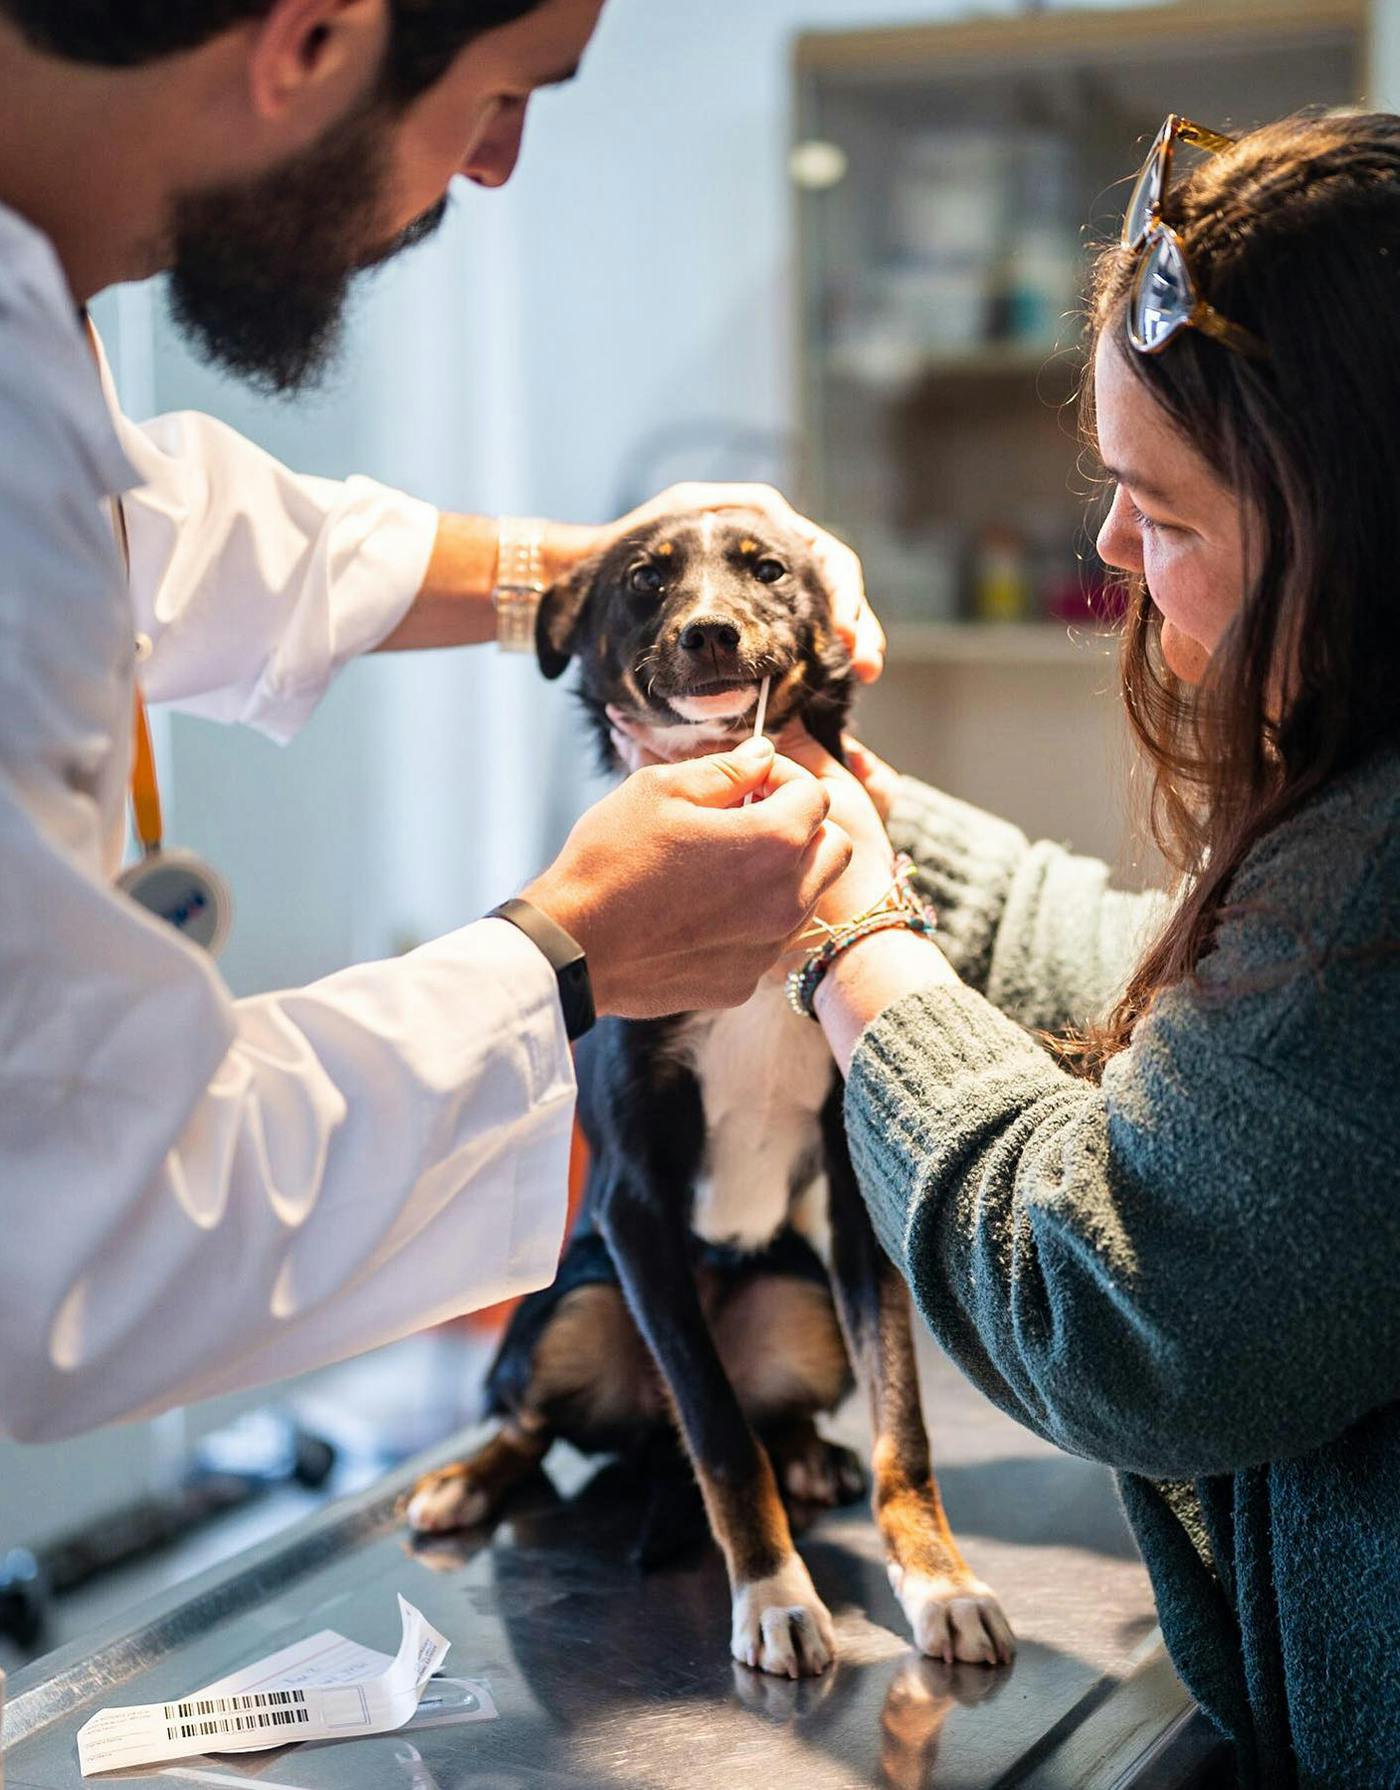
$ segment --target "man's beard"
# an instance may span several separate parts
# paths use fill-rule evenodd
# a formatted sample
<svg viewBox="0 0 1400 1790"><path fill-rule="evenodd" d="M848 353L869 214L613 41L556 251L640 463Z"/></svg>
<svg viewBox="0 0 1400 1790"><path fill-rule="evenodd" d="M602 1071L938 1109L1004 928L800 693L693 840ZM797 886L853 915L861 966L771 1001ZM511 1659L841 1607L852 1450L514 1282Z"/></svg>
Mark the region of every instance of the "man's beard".
<svg viewBox="0 0 1400 1790"><path fill-rule="evenodd" d="M349 289L356 274L379 265L434 233L446 215L446 197L396 236L386 239L378 233L390 186L391 111L381 102L362 106L313 145L270 173L177 198L173 212L169 299L175 320L203 357L271 393L286 394L322 382L341 350Z"/></svg>

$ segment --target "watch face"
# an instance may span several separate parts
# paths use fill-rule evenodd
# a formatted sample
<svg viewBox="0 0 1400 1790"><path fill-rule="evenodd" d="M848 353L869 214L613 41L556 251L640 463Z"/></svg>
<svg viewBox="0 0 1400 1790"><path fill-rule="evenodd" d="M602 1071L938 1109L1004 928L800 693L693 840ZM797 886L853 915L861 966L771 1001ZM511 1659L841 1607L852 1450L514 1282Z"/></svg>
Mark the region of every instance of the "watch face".
<svg viewBox="0 0 1400 1790"><path fill-rule="evenodd" d="M226 944L232 921L232 902L229 890L217 873L192 853L178 849L153 851L121 874L117 885L133 900L214 957Z"/></svg>

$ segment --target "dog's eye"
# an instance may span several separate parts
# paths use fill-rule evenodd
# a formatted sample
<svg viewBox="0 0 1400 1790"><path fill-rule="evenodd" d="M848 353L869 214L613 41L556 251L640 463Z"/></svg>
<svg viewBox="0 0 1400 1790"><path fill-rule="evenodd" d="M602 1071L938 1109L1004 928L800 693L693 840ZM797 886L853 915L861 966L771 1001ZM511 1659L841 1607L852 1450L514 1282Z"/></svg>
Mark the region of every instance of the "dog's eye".
<svg viewBox="0 0 1400 1790"><path fill-rule="evenodd" d="M766 557L757 561L753 568L753 575L761 582L768 585L775 584L787 575L787 567L776 558Z"/></svg>
<svg viewBox="0 0 1400 1790"><path fill-rule="evenodd" d="M634 568L629 577L630 589L639 594L654 595L661 591L664 585L664 577L659 568L652 564L642 564Z"/></svg>

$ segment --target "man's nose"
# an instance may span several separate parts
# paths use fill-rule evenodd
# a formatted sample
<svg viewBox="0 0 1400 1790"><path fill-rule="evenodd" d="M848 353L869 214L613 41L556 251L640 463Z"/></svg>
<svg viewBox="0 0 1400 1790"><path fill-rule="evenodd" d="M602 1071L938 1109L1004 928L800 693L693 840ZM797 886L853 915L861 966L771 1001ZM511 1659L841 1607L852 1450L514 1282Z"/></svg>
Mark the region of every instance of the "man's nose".
<svg viewBox="0 0 1400 1790"><path fill-rule="evenodd" d="M526 117L525 106L519 105L502 115L480 139L462 165L460 172L477 185L492 190L505 186L514 172L521 153Z"/></svg>
<svg viewBox="0 0 1400 1790"><path fill-rule="evenodd" d="M682 628L679 639L680 647L687 653L700 654L710 651L736 653L741 639L740 629L733 621L723 617L703 617L693 619Z"/></svg>

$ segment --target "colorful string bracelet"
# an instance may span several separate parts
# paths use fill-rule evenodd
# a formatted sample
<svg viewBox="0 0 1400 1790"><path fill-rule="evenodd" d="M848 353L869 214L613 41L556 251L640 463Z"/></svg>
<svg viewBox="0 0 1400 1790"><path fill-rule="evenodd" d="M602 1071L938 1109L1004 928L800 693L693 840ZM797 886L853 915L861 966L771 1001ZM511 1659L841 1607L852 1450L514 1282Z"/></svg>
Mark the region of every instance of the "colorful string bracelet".
<svg viewBox="0 0 1400 1790"><path fill-rule="evenodd" d="M838 927L819 921L809 937L820 937L823 941L786 979L787 1000L795 1012L814 1021L816 1017L813 1004L817 989L833 962L859 941L883 930L904 929L928 937L937 929L937 916L933 909L921 901L912 886L913 862L903 853L895 862L895 879L889 891L873 907Z"/></svg>

